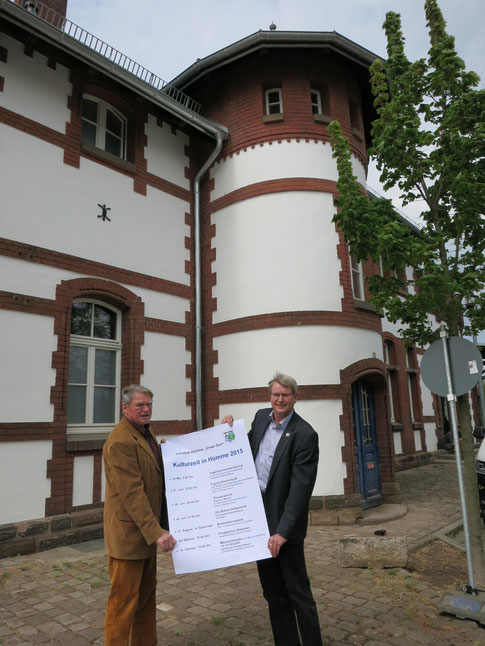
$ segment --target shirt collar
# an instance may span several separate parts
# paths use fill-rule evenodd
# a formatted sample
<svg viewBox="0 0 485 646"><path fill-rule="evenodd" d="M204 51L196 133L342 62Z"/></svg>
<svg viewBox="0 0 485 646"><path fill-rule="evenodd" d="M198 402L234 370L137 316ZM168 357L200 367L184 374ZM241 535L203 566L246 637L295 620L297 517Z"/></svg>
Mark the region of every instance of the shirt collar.
<svg viewBox="0 0 485 646"><path fill-rule="evenodd" d="M132 422L130 422L133 427L140 433L144 436L146 437L149 433L149 424L141 425L135 424Z"/></svg>
<svg viewBox="0 0 485 646"><path fill-rule="evenodd" d="M282 421L278 423L282 430L284 431L286 428L294 412L294 410L292 410L289 415L282 420ZM269 415L269 419L271 423L277 425L274 420L274 412L272 409Z"/></svg>

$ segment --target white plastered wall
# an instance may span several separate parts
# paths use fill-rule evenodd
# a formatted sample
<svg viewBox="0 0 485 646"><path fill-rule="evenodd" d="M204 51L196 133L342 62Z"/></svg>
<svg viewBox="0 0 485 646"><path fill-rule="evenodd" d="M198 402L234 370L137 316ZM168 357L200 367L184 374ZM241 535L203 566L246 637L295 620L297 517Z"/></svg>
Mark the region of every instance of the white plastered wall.
<svg viewBox="0 0 485 646"><path fill-rule="evenodd" d="M436 425L433 423L425 423L424 426L426 442L426 446L428 451L433 451L437 450L438 446L436 432Z"/></svg>
<svg viewBox="0 0 485 646"><path fill-rule="evenodd" d="M0 353L2 369L0 371L0 422L51 422L53 418L53 407L50 401L50 389L55 383L55 372L52 366L52 352L57 348L57 338L54 334L54 319L50 317L8 310L0 310Z"/></svg>
<svg viewBox="0 0 485 646"><path fill-rule="evenodd" d="M146 332L144 344L141 351L141 357L144 362L144 373L140 382L154 392L153 407L153 420L186 420L191 418L191 407L186 404L186 395L191 389L190 379L186 378L186 365L191 363L191 355L185 348L185 338L169 335Z"/></svg>
<svg viewBox="0 0 485 646"><path fill-rule="evenodd" d="M396 455L398 455L402 454L402 433L400 432L393 432L394 447L394 451Z"/></svg>
<svg viewBox="0 0 485 646"><path fill-rule="evenodd" d="M292 375L300 384L339 384L341 379L339 371L359 360L372 357L382 360L382 344L380 334L371 331L344 327L328 326L297 326L247 331L214 338L214 348L218 353L218 362L214 367L214 375L219 378L220 390L248 388L266 385L271 377L277 370Z"/></svg>
<svg viewBox="0 0 485 646"><path fill-rule="evenodd" d="M147 145L145 148L145 155L147 162L147 171L186 189L190 189L190 182L189 178L185 177L185 170L189 165L189 160L185 153L185 148L189 143L189 137L179 131L173 134L171 126L166 123L158 125L157 120L153 115L149 114L145 130L147 137Z"/></svg>
<svg viewBox="0 0 485 646"><path fill-rule="evenodd" d="M0 472L3 484L0 488L0 524L11 523L27 519L41 518L45 516L45 501L51 494L51 482L47 475L47 461L52 458L52 441L32 441L18 442L2 442L0 453Z"/></svg>
<svg viewBox="0 0 485 646"><path fill-rule="evenodd" d="M70 112L68 108L68 99L72 91L72 86L69 80L69 70L57 63L54 70L48 66L48 58L34 50L32 57L26 56L24 52L24 45L0 32L0 45L8 49L7 63L0 62L0 75L5 77L3 90L0 94L0 105L11 111L57 131L64 133L66 128L66 122L70 122Z"/></svg>
<svg viewBox="0 0 485 646"><path fill-rule="evenodd" d="M94 468L94 456L74 456L73 475L73 490L72 505L75 506L90 504L93 502L93 490Z"/></svg>
<svg viewBox="0 0 485 646"><path fill-rule="evenodd" d="M435 414L433 403L433 397L431 392L424 383L420 375L420 384L421 398L423 410L422 411L424 416L431 416ZM423 355L418 354L417 357L419 368L421 365Z"/></svg>
<svg viewBox="0 0 485 646"><path fill-rule="evenodd" d="M217 309L213 314L213 323L271 312L316 310L341 311L342 287L339 281L341 264L337 254L338 236L332 218L335 211L332 195L326 193L301 191L267 194L236 203L213 214L211 222L217 226L212 244L216 251L216 259L211 265L218 278L211 294L217 299Z"/></svg>
<svg viewBox="0 0 485 646"><path fill-rule="evenodd" d="M311 141L291 139L289 142L285 139L280 142L266 142L248 148L217 163L211 170L211 175L215 180L214 190L210 193L212 201L237 189L257 183L282 178L313 178L330 180L336 182L338 178L336 163L332 156L330 143L312 139ZM352 155L352 163L353 171L361 184L365 187L365 167Z"/></svg>
<svg viewBox="0 0 485 646"><path fill-rule="evenodd" d="M133 178L81 157L79 169L63 163L63 149L10 127L0 124L0 141L9 154L0 156L0 193L2 197L2 218L0 222L0 236L165 279L188 285L190 280L185 265L191 255L185 245L185 238L190 236L190 228L185 222L185 213L190 208L186 201L148 186L146 197L133 191ZM111 221L101 221L99 204L104 204L111 209L107 214Z"/></svg>

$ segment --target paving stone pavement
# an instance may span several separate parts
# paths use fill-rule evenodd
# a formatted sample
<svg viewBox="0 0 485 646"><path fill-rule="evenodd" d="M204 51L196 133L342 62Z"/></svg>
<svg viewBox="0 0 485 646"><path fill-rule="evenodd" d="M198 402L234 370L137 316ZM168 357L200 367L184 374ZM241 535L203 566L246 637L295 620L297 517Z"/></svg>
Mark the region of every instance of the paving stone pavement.
<svg viewBox="0 0 485 646"><path fill-rule="evenodd" d="M472 621L439 614L437 604L443 593L405 569L375 570L339 567L336 540L343 535L371 536L377 527L364 525L343 527L311 526L306 542L307 563L320 616L324 643L328 646L358 645L373 646L413 646L431 644L446 646L485 646L485 629ZM104 643L103 634L104 608L109 586L106 557L99 541L0 561L0 645L5 646L30 646L36 644L75 646ZM159 554L157 613L159 646L270 646L272 642L266 605L261 593L255 565L250 564L193 575L174 576L171 556ZM406 536L411 550L434 538L445 527L461 518L455 464L449 460L398 473L403 499L409 510L402 518L381 523L389 536Z"/></svg>

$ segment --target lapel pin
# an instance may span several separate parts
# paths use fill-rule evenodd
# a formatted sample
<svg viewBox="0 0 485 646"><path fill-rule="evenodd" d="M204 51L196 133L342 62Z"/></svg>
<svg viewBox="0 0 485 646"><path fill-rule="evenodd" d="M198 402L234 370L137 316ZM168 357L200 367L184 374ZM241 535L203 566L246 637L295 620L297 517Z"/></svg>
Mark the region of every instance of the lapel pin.
<svg viewBox="0 0 485 646"><path fill-rule="evenodd" d="M290 434L288 431L286 434L286 437L289 437L290 435Z"/></svg>

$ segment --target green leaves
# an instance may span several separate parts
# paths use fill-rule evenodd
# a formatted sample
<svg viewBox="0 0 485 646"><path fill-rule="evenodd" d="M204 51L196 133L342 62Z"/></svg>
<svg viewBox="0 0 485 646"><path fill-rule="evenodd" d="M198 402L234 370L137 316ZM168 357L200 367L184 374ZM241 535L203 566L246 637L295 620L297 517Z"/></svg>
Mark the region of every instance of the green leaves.
<svg viewBox="0 0 485 646"><path fill-rule="evenodd" d="M339 172L336 221L342 229L345 239L357 261L371 258L383 268L385 274L368 277L368 282L373 301L392 321L401 323L401 331L407 338L424 345L434 338L434 324L429 314L434 314L447 323L452 332L485 329L484 308L485 260L485 91L475 89L479 79L475 73L466 71L463 61L456 54L453 37L446 33L446 25L436 0L426 0L424 4L430 40L428 58L411 62L406 58L400 16L393 12L388 13L384 25L388 43L386 64L376 60L370 69L374 103L378 116L372 125L373 144L370 153L376 162L385 190L397 187L404 205L418 201L422 206L422 231L416 235L401 221L389 201L382 198L369 200L353 175L349 145L336 121L330 124L331 143ZM465 299L475 298L477 306L466 312L471 322L469 328L464 328Z"/></svg>

